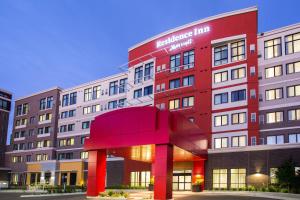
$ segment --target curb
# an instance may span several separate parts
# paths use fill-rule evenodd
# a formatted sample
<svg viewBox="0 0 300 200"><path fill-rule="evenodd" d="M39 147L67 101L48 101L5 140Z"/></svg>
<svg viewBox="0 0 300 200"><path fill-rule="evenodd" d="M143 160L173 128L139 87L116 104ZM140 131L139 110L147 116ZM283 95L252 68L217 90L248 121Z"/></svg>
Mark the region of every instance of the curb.
<svg viewBox="0 0 300 200"><path fill-rule="evenodd" d="M23 195L19 196L22 198L33 197L48 197L63 196L67 196L78 195L87 194L84 192L77 192L75 193L61 193L51 194L47 194L31 195Z"/></svg>

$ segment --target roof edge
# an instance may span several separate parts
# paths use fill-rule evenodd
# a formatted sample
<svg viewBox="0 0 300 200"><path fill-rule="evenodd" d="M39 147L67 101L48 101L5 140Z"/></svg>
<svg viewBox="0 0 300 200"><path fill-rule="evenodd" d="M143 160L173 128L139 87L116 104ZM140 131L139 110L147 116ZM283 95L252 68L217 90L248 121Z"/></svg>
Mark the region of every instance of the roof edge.
<svg viewBox="0 0 300 200"><path fill-rule="evenodd" d="M34 96L47 92L52 90L59 89L57 90L61 90L63 89L57 86L55 87L54 87L47 89L34 93L33 93L29 95L18 98L15 99L15 101L23 100L24 99Z"/></svg>
<svg viewBox="0 0 300 200"><path fill-rule="evenodd" d="M234 15L239 14L245 13L258 10L257 6L251 6L253 7L249 7L242 9L231 11L216 15L212 16L202 19L186 24L172 29L166 31L156 35L141 42L134 45L127 49L130 51L149 42L164 36L169 34L195 25L200 23L204 23L209 21L217 19Z"/></svg>
<svg viewBox="0 0 300 200"><path fill-rule="evenodd" d="M275 34L283 32L289 30L293 29L298 28L300 27L300 22L296 23L285 26L274 29L264 32L258 33L258 38L261 38L269 36Z"/></svg>
<svg viewBox="0 0 300 200"><path fill-rule="evenodd" d="M12 92L9 91L5 89L1 88L0 87L0 91L4 92L10 95L13 95Z"/></svg>

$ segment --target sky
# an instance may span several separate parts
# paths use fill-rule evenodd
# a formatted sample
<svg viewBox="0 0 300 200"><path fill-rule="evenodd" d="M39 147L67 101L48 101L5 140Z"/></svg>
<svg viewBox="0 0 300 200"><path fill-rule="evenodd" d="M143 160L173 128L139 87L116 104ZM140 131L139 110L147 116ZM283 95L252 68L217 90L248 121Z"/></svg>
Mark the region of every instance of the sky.
<svg viewBox="0 0 300 200"><path fill-rule="evenodd" d="M202 0L0 0L0 87L12 92L14 99L56 86L67 88L120 72L119 66L127 62L128 56L128 48L150 37L173 28L207 17L221 13L253 6L258 6L259 13L258 28L259 32L263 32L284 26L300 22L300 16L299 11L300 1L296 0ZM10 119L9 133L11 133L13 113L12 111Z"/></svg>

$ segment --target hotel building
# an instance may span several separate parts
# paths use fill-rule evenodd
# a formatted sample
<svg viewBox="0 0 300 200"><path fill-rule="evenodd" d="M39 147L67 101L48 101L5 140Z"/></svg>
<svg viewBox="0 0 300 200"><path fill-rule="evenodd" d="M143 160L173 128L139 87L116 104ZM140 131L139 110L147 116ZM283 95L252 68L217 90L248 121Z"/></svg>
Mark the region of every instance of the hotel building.
<svg viewBox="0 0 300 200"><path fill-rule="evenodd" d="M257 25L257 7L252 7L210 17L178 27L155 36L129 48L129 62L121 67L126 72L64 90L55 89L51 95L46 92L17 100L13 141L8 152L12 176L11 182L15 183L23 179L17 174L23 174L24 185L45 182L55 184L83 185L89 179L91 184L102 174L107 172L106 186L117 185L148 186L152 177L159 186L165 179L156 177L165 177L172 182L165 182L163 196L170 198L170 190L190 190L193 183L199 180L204 181L204 189L226 189L274 183L276 169L284 161L291 158L300 166L300 116L300 24L297 24L258 34ZM29 140L29 131L35 127L39 133L40 123L30 126L30 118L49 113L39 109L42 99L46 99L53 95L54 106L48 110L52 115L51 133L47 138L49 145L40 149L36 145L29 150L29 142L40 143L39 138L36 134ZM155 167L155 162L160 159L172 160L166 164L167 175ZM107 165L98 172L94 170L95 163L88 166L88 162L102 163L101 158L107 158ZM134 132L145 133L144 137L131 138L134 133L127 138L120 134ZM95 185L96 189L88 190L89 195L96 195L104 183L99 186ZM158 131L167 130L166 138L160 138ZM156 159L155 151L161 152L165 157ZM150 129L154 134L147 135ZM24 103L26 114L23 115ZM90 157L87 163L88 152ZM105 145L102 141L108 141Z"/></svg>

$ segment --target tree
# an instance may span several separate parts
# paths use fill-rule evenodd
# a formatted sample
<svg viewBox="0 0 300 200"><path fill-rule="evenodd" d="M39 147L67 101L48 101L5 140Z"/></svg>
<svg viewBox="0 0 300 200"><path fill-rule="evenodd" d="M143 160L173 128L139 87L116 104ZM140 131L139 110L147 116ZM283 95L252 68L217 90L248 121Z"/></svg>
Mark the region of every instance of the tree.
<svg viewBox="0 0 300 200"><path fill-rule="evenodd" d="M276 176L278 180L279 185L284 188L287 188L290 192L290 188L295 186L296 179L298 179L295 172L296 163L291 159L290 159L286 161L279 167L278 166L278 171L276 172ZM297 188L297 185L296 186Z"/></svg>

